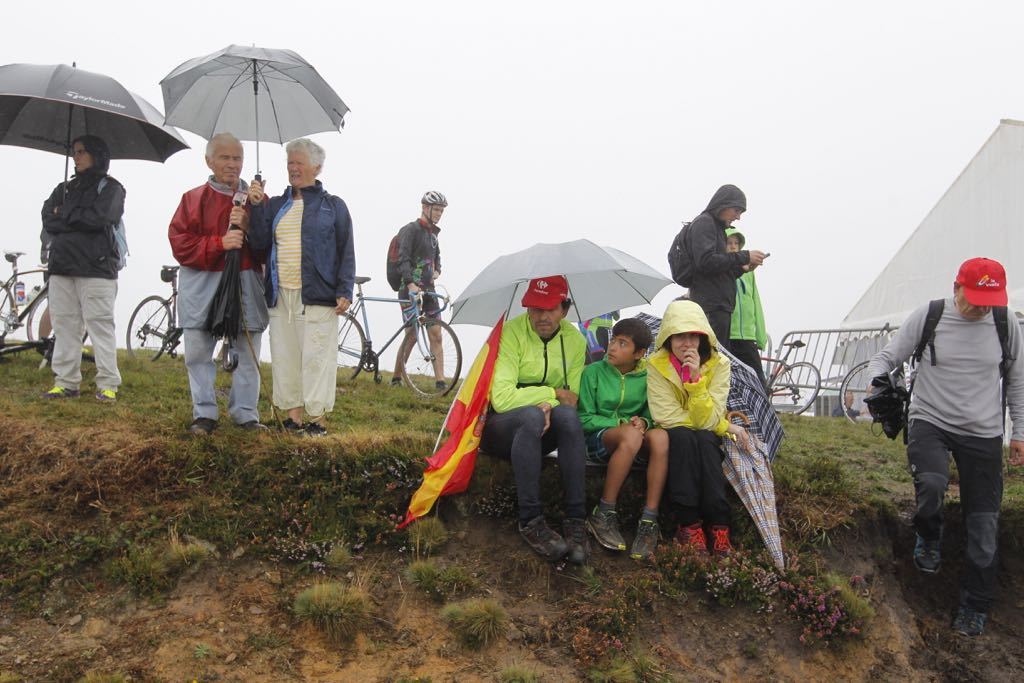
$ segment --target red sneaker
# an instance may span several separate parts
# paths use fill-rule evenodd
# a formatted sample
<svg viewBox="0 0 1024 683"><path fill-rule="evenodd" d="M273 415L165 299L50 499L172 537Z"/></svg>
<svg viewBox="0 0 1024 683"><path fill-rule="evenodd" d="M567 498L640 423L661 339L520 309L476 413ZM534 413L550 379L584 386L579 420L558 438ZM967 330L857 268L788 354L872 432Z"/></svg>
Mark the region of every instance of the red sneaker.
<svg viewBox="0 0 1024 683"><path fill-rule="evenodd" d="M699 521L687 526L680 525L677 529L675 536L676 543L683 546L692 546L700 551L707 552L707 542L702 523Z"/></svg>
<svg viewBox="0 0 1024 683"><path fill-rule="evenodd" d="M713 544L713 554L720 557L728 556L732 552L732 548L729 537L729 526L715 525L710 528Z"/></svg>

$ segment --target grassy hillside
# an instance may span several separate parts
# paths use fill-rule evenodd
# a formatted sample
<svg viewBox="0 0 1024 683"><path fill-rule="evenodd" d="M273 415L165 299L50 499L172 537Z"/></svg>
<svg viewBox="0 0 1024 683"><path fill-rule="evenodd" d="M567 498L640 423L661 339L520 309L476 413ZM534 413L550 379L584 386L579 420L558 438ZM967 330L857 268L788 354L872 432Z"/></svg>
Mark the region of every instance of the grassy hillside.
<svg viewBox="0 0 1024 683"><path fill-rule="evenodd" d="M52 380L33 355L24 354L0 365L0 681L78 681L88 674L125 674L133 681L226 680L423 681L840 679L987 680L1024 674L1024 659L1016 646L1024 623L1020 582L1024 476L1009 471L1004 502L1001 600L984 639L962 642L947 633L962 543L955 483L948 501L947 568L929 582L909 568L911 485L901 445L837 418L787 418L788 437L775 468L780 520L790 561L786 574L773 572L741 507L735 503L735 535L744 551L726 563L712 563L664 544L654 566L597 551L590 569L548 565L533 557L514 531L514 491L507 464L482 459L470 492L443 502L436 517L402 532L394 531L448 407L445 400L425 401L365 378L339 384L338 402L324 440L249 434L226 423L209 439L186 436L191 410L185 371L179 359L143 364L122 358L123 388L114 406L87 399L53 402L38 398ZM641 482L629 481L622 500L626 525L639 508ZM545 471L546 510L558 512L557 470ZM600 476L587 479L590 503L598 497ZM261 412L271 422L268 401Z"/></svg>

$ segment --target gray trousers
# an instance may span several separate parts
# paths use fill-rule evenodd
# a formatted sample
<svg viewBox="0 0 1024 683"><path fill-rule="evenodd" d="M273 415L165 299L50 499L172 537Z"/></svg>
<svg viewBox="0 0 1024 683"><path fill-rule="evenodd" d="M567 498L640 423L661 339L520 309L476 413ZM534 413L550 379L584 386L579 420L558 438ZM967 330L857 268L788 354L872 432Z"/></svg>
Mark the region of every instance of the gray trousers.
<svg viewBox="0 0 1024 683"><path fill-rule="evenodd" d="M49 280L49 309L55 341L51 364L55 377L55 386L78 391L81 383L82 339L83 328L87 333L95 357L96 373L95 382L98 390L117 390L122 381L117 364L114 313L114 306L117 290L117 280L111 279L50 275Z"/></svg>
<svg viewBox="0 0 1024 683"><path fill-rule="evenodd" d="M954 434L923 420L915 419L910 422L907 452L910 467L914 480L917 508L913 520L915 531L926 540L939 540L942 534L944 497L949 481L949 453L957 463L961 504L967 543L964 571L961 582L960 604L987 613L993 601L997 570L998 524L1003 489L1002 468L1002 437L983 438Z"/></svg>
<svg viewBox="0 0 1024 683"><path fill-rule="evenodd" d="M219 415L215 387L217 367L212 357L218 339L210 335L205 329L185 328L183 332L184 358L189 380L193 406L193 418L208 418L216 421ZM243 330L237 339L238 365L233 373L228 406L228 413L234 423L241 424L259 419L258 404L260 389L259 359L262 332L250 332L252 339L252 351Z"/></svg>

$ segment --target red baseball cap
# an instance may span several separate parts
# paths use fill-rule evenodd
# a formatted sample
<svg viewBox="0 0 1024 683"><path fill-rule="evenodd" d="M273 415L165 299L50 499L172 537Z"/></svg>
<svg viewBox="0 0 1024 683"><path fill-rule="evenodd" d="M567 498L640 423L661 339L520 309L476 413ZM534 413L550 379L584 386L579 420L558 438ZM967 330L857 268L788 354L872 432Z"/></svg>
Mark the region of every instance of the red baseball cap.
<svg viewBox="0 0 1024 683"><path fill-rule="evenodd" d="M970 304L977 306L1006 306L1008 302L1006 291L1006 282L1005 271L1002 265L994 260L980 257L967 260L961 265L955 282L960 285L964 296Z"/></svg>
<svg viewBox="0 0 1024 683"><path fill-rule="evenodd" d="M532 279L529 283L527 290L522 299L521 304L524 308L536 308L546 310L551 310L560 306L562 302L568 299L568 284L566 278L560 275L555 275Z"/></svg>

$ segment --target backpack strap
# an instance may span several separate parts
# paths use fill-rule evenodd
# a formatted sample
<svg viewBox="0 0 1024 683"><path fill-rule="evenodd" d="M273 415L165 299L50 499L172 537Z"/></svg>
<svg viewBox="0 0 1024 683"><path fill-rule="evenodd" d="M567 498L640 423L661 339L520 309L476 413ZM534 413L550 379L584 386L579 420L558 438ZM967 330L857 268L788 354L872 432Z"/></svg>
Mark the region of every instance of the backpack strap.
<svg viewBox="0 0 1024 683"><path fill-rule="evenodd" d="M925 348L928 347L930 351L931 361L931 365L936 366L936 359L934 343L935 330L944 310L944 299L935 299L930 302L920 340L912 356L913 364L919 364L923 356Z"/></svg>
<svg viewBox="0 0 1024 683"><path fill-rule="evenodd" d="M1009 323L1008 309L1005 305L991 308L998 336L1002 355L999 368L1001 383L1001 405L1004 431L1005 433L1007 399L1007 390L1009 381L1007 377L1009 369L1016 359L1011 354L1009 342Z"/></svg>

